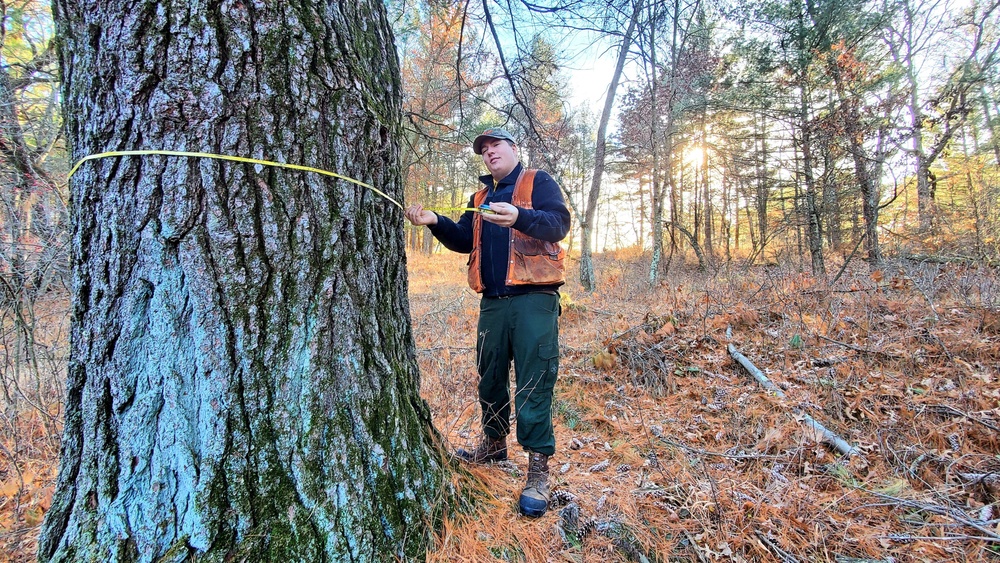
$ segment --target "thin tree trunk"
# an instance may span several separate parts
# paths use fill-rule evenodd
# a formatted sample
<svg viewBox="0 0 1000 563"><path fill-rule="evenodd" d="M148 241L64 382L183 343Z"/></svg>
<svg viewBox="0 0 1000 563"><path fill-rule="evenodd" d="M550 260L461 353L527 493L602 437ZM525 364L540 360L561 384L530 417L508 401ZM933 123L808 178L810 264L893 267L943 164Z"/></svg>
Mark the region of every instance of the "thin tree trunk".
<svg viewBox="0 0 1000 563"><path fill-rule="evenodd" d="M664 181L659 184L654 208L653 225L654 243L649 275L651 285L658 283L661 273L667 272L674 251L678 249L674 226L680 224L682 196L677 185L674 169L674 163L680 161L674 153L676 146L674 139L675 125L678 119L677 102L677 87L676 83L679 66L679 60L688 37L680 22L682 6L678 0L673 0L672 7L670 49L668 63L669 75L664 79L666 88L665 113L666 121L662 129L663 133L662 166ZM665 224L669 227L671 244L669 256L665 266L660 266L663 247L663 228ZM663 216L667 190L669 190L670 208L670 221L664 221ZM653 114L653 131L659 130L659 114L661 110L657 109ZM656 48L650 48L653 55L653 76L657 77L658 71L655 60ZM661 174L655 174L653 178L659 178Z"/></svg>
<svg viewBox="0 0 1000 563"><path fill-rule="evenodd" d="M706 254L706 258L710 263L715 261L715 255L713 238L714 218L709 179L707 134L706 127L706 118L703 113L702 118L701 136L702 138L702 156L700 166L701 181L703 194L704 218L703 217L704 231L704 249Z"/></svg>
<svg viewBox="0 0 1000 563"><path fill-rule="evenodd" d="M980 101L984 117L985 124L989 132L990 140L989 142L993 153L995 163L1000 166L1000 128L997 123L997 117L994 112L991 112L990 103L990 97L985 86L980 86L980 92L981 96Z"/></svg>
<svg viewBox="0 0 1000 563"><path fill-rule="evenodd" d="M864 223L865 246L867 253L867 261L873 266L879 266L883 260L878 235L878 222L880 198L881 195L878 184L880 173L872 173L882 170L876 158L881 158L882 134L879 138L878 147L875 152L876 159L870 156L864 146L864 134L859 106L862 101L849 97L839 69L836 65L831 65L831 73L834 78L841 107L841 114L848 146L854 165L855 177L858 184L862 202L862 212Z"/></svg>
<svg viewBox="0 0 1000 563"><path fill-rule="evenodd" d="M647 191L643 184L644 176L639 175L639 187L637 195L638 203L635 210L639 213L636 231L637 239L637 245L639 249L645 249L645 226L648 220L647 213L647 209L645 198Z"/></svg>
<svg viewBox="0 0 1000 563"><path fill-rule="evenodd" d="M707 264L705 255L695 235L681 225L671 225L683 234L688 241L696 255L698 262L698 271L707 271Z"/></svg>
<svg viewBox="0 0 1000 563"><path fill-rule="evenodd" d="M770 188L767 176L767 164L769 157L769 153L767 141L767 131L766 118L762 114L759 127L755 119L756 139L759 143L759 156L756 160L756 167L757 173L755 181L756 196L755 203L757 226L757 242L754 247L754 254L763 255L769 234L767 221L768 207Z"/></svg>
<svg viewBox="0 0 1000 563"><path fill-rule="evenodd" d="M659 107L658 98L660 90L659 86L656 41L656 25L649 25L650 97L650 144L652 160L651 189L652 216L651 221L652 252L648 279L650 284L654 285L658 282L663 245L663 222L664 188L663 183L660 179L661 170L660 163L660 150ZM654 21L654 6L647 5L649 16L649 21ZM668 151L671 143L668 139L665 144ZM668 117L668 122L673 120Z"/></svg>
<svg viewBox="0 0 1000 563"><path fill-rule="evenodd" d="M409 320L401 212L374 193L317 175L213 160L171 157L129 158L88 161L72 180L74 298L65 429L57 488L40 537L40 561L377 561L421 558L444 491L445 472L427 407L421 399ZM400 78L391 34L381 1L204 5L146 1L96 4L88 0L59 0L53 5L60 38L67 133L76 158L113 149L170 149L240 155L310 165L358 178L395 195L401 192L399 162Z"/></svg>
<svg viewBox="0 0 1000 563"><path fill-rule="evenodd" d="M800 112L801 126L800 133L802 156L802 169L805 189L804 198L804 209L807 225L807 240L811 261L812 273L820 278L825 276L825 263L823 255L823 237L820 211L817 200L817 183L814 172L812 148L812 134L805 85L800 86Z"/></svg>
<svg viewBox="0 0 1000 563"><path fill-rule="evenodd" d="M664 167L664 171L666 186L669 192L670 210L669 214L670 220L669 230L671 243L670 248L671 254L680 250L675 231L675 225L681 224L681 220L684 215L683 204L683 186L682 181L678 183L678 174L674 174L674 149L672 141L673 139L672 135L667 135L667 141L664 153L666 160Z"/></svg>
<svg viewBox="0 0 1000 563"><path fill-rule="evenodd" d="M737 225L732 225L732 219L734 215L731 211L731 208L734 204L731 196L732 184L728 177L725 173L721 181L721 211L720 216L721 234L723 238L723 248L725 255L725 259L728 264L732 259L732 247L734 230L737 237L737 243L739 230ZM738 213L735 217L738 222Z"/></svg>
<svg viewBox="0 0 1000 563"><path fill-rule="evenodd" d="M609 86L597 133L594 171L581 225L580 281L584 290L589 292L597 288L593 265L591 242L593 234L595 215L605 166L607 137L607 129L613 107L617 89L642 8L643 0L637 0L625 34L623 38L611 83Z"/></svg>
<svg viewBox="0 0 1000 563"><path fill-rule="evenodd" d="M820 185L822 189L822 225L825 231L824 236L828 247L835 250L840 248L842 240L842 217L841 200L838 188L836 174L836 158L831 149L829 139L825 139L820 147L822 151L823 169Z"/></svg>
<svg viewBox="0 0 1000 563"><path fill-rule="evenodd" d="M691 175L690 191L691 195L691 207L692 211L691 224L695 240L701 241L701 230L703 225L702 214L702 195L700 190L699 179L696 168ZM681 155L680 173L679 175L683 188L685 181L685 175L686 163Z"/></svg>

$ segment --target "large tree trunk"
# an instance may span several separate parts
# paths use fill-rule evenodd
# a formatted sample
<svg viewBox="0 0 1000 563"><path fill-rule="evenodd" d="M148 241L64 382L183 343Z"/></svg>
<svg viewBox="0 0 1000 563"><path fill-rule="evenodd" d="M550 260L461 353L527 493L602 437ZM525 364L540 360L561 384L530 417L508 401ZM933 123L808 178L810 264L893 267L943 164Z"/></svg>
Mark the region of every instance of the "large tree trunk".
<svg viewBox="0 0 1000 563"><path fill-rule="evenodd" d="M64 441L57 490L43 527L39 556L42 561L362 561L420 557L426 547L429 526L438 515L444 472L428 410L420 398L409 318L401 211L370 191L317 175L217 160L155 156L88 161L72 179L74 298ZM398 158L400 87L397 61L382 2L190 2L58 0L53 4L60 37L67 132L75 157L116 149L167 149L232 154L311 165L357 178L396 194L400 193Z"/></svg>

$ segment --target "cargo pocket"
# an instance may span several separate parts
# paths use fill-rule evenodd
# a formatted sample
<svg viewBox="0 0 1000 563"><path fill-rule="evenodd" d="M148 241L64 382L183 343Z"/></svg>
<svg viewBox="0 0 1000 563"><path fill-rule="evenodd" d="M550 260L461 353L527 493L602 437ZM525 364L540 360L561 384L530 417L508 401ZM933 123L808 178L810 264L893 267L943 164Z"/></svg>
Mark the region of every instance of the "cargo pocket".
<svg viewBox="0 0 1000 563"><path fill-rule="evenodd" d="M558 343L553 343L549 344L541 344L538 349L539 358L545 367L545 375L544 382L547 392L551 393L551 391L554 387L556 375L558 370L559 347Z"/></svg>
<svg viewBox="0 0 1000 563"><path fill-rule="evenodd" d="M543 360L549 360L553 359L558 358L559 353L559 349L558 344L543 344L539 346L539 358Z"/></svg>

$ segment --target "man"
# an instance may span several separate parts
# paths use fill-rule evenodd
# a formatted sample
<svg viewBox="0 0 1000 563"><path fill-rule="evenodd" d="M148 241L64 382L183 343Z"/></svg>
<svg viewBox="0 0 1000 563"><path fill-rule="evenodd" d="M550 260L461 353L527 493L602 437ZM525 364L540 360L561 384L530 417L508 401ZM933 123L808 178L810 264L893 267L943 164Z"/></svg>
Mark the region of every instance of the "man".
<svg viewBox="0 0 1000 563"><path fill-rule="evenodd" d="M570 215L557 183L545 171L527 170L519 163L518 150L512 136L502 128L486 129L473 143L473 151L482 157L489 174L479 177L485 186L471 197L469 207L457 223L415 204L404 212L413 225L427 225L442 245L456 252L471 253L468 277L471 288L482 294L477 341L478 394L482 413L483 439L473 451L458 449L457 456L473 464L507 460L507 436L510 424L509 369L513 361L515 376L516 441L529 453L528 479L519 499L519 508L525 516L541 517L548 509L548 460L555 450L551 406L558 365L558 342L559 288L564 282L564 251L558 243L570 230Z"/></svg>

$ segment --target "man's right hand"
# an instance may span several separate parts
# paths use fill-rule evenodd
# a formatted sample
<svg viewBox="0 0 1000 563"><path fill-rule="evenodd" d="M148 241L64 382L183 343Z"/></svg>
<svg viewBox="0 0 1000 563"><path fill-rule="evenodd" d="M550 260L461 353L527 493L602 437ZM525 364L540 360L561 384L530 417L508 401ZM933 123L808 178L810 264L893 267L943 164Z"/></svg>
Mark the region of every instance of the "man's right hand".
<svg viewBox="0 0 1000 563"><path fill-rule="evenodd" d="M437 217L436 213L425 209L419 204L414 204L407 208L404 212L405 217L414 225L419 226L426 226L435 225L437 222Z"/></svg>

